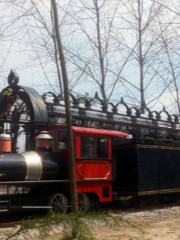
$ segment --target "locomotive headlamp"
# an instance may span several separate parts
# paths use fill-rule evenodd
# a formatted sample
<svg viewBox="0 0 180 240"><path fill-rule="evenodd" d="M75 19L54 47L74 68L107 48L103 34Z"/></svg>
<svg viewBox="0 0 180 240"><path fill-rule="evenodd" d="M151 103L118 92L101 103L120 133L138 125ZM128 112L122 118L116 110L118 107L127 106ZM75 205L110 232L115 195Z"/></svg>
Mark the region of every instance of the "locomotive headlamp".
<svg viewBox="0 0 180 240"><path fill-rule="evenodd" d="M50 143L53 138L47 131L44 131L40 132L40 134L36 137L34 138L38 141L36 141L36 146L37 148L42 147L50 147Z"/></svg>

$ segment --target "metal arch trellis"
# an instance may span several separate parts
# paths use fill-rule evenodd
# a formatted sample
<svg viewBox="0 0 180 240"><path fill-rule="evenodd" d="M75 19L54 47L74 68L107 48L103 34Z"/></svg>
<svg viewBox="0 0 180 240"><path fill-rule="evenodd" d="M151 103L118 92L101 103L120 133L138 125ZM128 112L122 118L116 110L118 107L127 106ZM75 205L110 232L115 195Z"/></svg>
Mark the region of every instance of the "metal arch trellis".
<svg viewBox="0 0 180 240"><path fill-rule="evenodd" d="M28 87L20 86L18 85L19 77L15 70L11 70L10 75L9 73L8 80L9 86L2 90L0 96L0 111L1 121L15 122L18 123L21 121L21 123L25 122L26 124L27 120L23 121L24 120L19 118L24 114L26 114L29 118L28 122L29 121L34 122L32 123L38 122L47 123L48 119L47 110L42 97L37 93L35 89ZM17 120L14 117L16 116Z"/></svg>
<svg viewBox="0 0 180 240"><path fill-rule="evenodd" d="M34 133L38 127L42 127L42 125L48 124L48 118L46 106L42 98L33 88L21 86L18 85L19 77L17 73L12 69L8 77L8 81L9 85L1 91L0 96L0 132L6 132L11 134L12 144L12 152L16 152L16 142L20 129L23 125L25 131L26 131L28 138L33 139Z"/></svg>

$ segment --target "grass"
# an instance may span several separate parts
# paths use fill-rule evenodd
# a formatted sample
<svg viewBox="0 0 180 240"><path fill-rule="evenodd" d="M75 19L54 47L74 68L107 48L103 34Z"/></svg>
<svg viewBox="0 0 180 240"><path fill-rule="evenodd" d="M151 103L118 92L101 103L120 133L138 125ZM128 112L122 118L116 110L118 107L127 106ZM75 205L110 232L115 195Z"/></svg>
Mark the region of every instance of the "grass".
<svg viewBox="0 0 180 240"><path fill-rule="evenodd" d="M79 211L75 213L70 213L65 215L61 214L49 214L45 216L41 217L34 217L28 220L23 221L21 227L14 233L7 236L6 240L13 239L22 233L26 234L28 239L29 230L35 229L39 231L40 235L39 237L43 239L50 235L50 231L52 227L61 226L62 228L62 238L59 240L95 240L95 237L93 236L91 223L97 223L97 222L105 224L105 226L111 227L115 226L119 226L120 223L125 222L131 227L140 230L143 234L143 230L139 227L123 217L122 215L115 215L110 212L89 212L85 214Z"/></svg>

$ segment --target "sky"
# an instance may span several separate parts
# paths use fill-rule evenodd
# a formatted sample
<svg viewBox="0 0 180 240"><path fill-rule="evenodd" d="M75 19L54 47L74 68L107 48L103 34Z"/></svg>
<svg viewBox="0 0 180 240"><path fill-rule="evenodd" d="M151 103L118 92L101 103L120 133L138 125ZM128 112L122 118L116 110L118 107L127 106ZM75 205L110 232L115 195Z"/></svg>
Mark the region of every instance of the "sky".
<svg viewBox="0 0 180 240"><path fill-rule="evenodd" d="M42 71L41 67L37 66L36 62L38 61L34 60L35 55L32 48L32 38L36 35L33 35L34 33L39 34L29 28L20 32L15 36L6 37L6 41L3 45L1 50L1 62L6 55L6 51L11 44L11 52L8 56L6 61L3 66L4 74L2 75L7 76L9 72L12 68L16 70L20 77L19 84L25 86L34 87L41 95L45 92L50 90L49 86ZM72 48L74 52L76 49L84 56L93 53L87 50L85 35L71 35L71 38L67 36L73 29L73 27L68 25L72 19L68 16L64 21L67 25L64 27L62 27L62 34L63 40L67 47ZM137 64L127 64L122 73L122 76L128 79L131 83L135 85L139 88L139 70ZM79 85L74 89L75 93L84 94L87 90L93 98L96 91L100 92L95 85L92 85L91 81L88 80L84 82L81 81ZM127 102L130 102L129 95L130 91L134 92L134 88L129 87L128 91L127 89L123 90L123 87L119 87L116 91L113 98L117 103L122 95ZM171 90L171 93L165 92L160 101L156 104L155 109L158 110L162 110L162 105L171 106L173 90ZM53 82L54 91L58 92L57 82L57 78L53 72L53 65L49 62L45 65L45 69L51 82ZM125 38L124 43L127 43L132 46L134 45L136 35L132 33L127 33L122 30L122 25L120 31L125 35L121 36ZM116 52L116 63L119 68L123 62L123 52ZM155 86L159 86L156 84L151 86L147 94L148 98L159 93ZM70 78L72 82L76 79L72 73L70 75L70 70L74 70L72 66L67 63ZM89 27L88 33L92 35L93 28L91 28L92 24L86 21L85 26ZM49 1L44 1L45 7L49 10L50 8ZM10 12L10 10L6 12L6 20ZM33 39L35 43L38 43L38 38ZM63 20L63 15L60 14L60 19ZM28 21L31 23L32 20L28 20L26 18L25 22ZM1 87L4 88L4 82L2 82ZM42 14L44 14L46 10L42 10ZM139 93L135 93L136 96L139 97ZM118 26L119 22L117 20L116 25ZM117 14L121 15L122 8L121 11ZM102 34L103 32L105 28L102 28ZM16 26L20 26L19 22ZM67 35L67 27L69 31ZM29 65L30 59L31 56L31 62ZM44 15L48 18L47 14ZM75 3L75 0L71 1ZM125 10L124 12L123 12L125 17ZM86 16L86 14L80 16ZM75 10L77 7L75 5ZM108 77L111 78L112 76Z"/></svg>

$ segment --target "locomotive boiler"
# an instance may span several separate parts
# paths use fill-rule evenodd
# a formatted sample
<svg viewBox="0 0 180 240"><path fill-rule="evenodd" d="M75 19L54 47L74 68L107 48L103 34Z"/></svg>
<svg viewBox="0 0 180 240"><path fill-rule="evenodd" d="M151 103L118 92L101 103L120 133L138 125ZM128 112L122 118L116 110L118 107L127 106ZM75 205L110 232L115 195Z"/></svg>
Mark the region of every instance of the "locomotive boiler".
<svg viewBox="0 0 180 240"><path fill-rule="evenodd" d="M10 154L2 156L0 156L0 181L29 181L50 180L60 180L65 179L66 175L66 163L64 157L56 153L41 152L29 151L30 152L25 152L21 154Z"/></svg>

